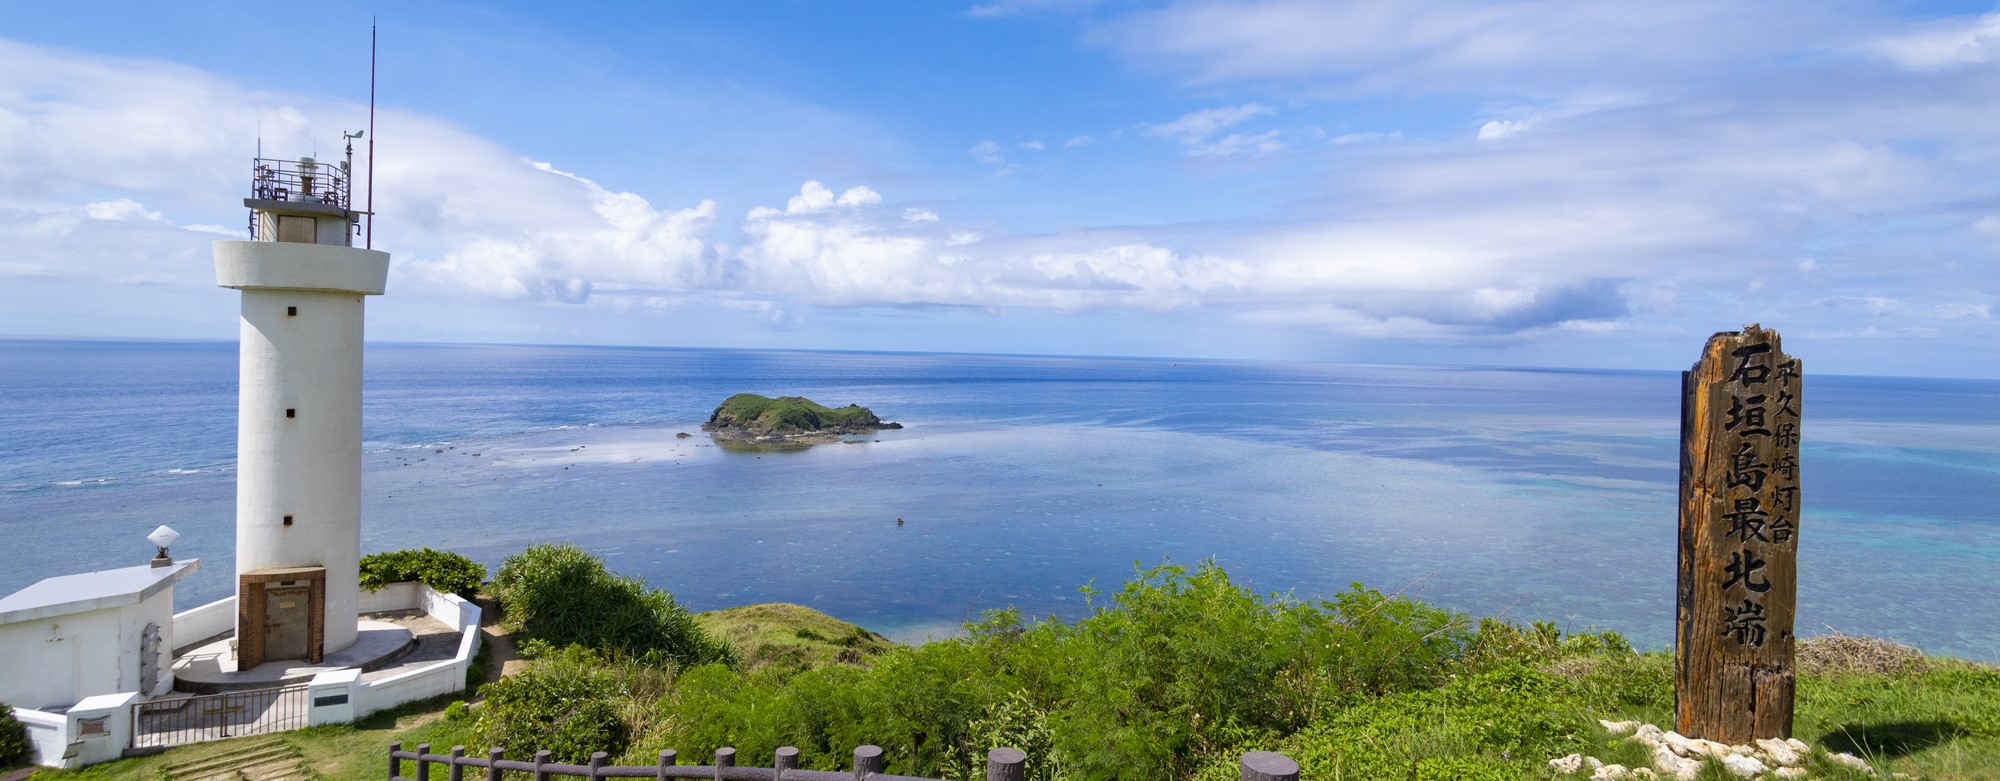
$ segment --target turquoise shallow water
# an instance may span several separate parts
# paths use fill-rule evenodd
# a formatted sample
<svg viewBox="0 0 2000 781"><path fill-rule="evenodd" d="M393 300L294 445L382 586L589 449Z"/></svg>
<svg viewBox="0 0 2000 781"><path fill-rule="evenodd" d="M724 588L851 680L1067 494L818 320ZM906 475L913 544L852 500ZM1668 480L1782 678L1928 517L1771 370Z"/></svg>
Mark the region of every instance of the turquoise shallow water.
<svg viewBox="0 0 2000 781"><path fill-rule="evenodd" d="M1645 646L1671 641L1677 374L1110 359L543 347L369 345L366 384L363 549L446 545L492 563L534 541L573 539L699 609L770 600L800 602L905 639L946 634L983 609L1011 606L1072 617L1084 609L1078 586L1116 584L1138 563L1218 561L1251 587L1313 599L1359 581L1384 589L1408 588L1460 610L1623 631ZM231 343L0 342L0 527L12 542L0 593L54 574L135 563L149 555L142 536L162 522L184 533L174 552L207 563L176 595L187 606L227 594L232 550L235 348ZM1808 382L1799 628L1887 635L1937 652L2000 660L2000 444L2000 382L1814 377ZM869 442L754 455L712 448L696 426L721 398L738 391L803 394L833 404L860 402L910 427Z"/></svg>

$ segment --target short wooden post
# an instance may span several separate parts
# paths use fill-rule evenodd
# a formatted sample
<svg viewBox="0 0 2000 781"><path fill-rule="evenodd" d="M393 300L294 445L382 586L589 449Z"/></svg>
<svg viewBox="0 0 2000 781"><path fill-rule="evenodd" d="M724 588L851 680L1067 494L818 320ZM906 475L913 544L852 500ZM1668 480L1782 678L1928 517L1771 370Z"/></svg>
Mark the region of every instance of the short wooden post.
<svg viewBox="0 0 2000 781"><path fill-rule="evenodd" d="M788 746L783 746L775 749L773 766L774 772L774 781L782 781L784 771L798 769L798 761L799 751L796 747Z"/></svg>
<svg viewBox="0 0 2000 781"><path fill-rule="evenodd" d="M544 767L551 763L552 752L548 750L537 750L533 756L533 763L534 769L533 773L534 781L547 781L550 777L549 772Z"/></svg>
<svg viewBox="0 0 2000 781"><path fill-rule="evenodd" d="M723 778L723 768L734 767L736 751L733 747L721 747L716 750L713 765L714 773L713 778L719 781Z"/></svg>
<svg viewBox="0 0 2000 781"><path fill-rule="evenodd" d="M425 757L429 754L430 744L421 742L417 747L416 770L416 781L429 781L429 763Z"/></svg>
<svg viewBox="0 0 2000 781"><path fill-rule="evenodd" d="M402 750L402 742L391 742L388 761L388 778L393 779L400 777L401 765L401 759L395 755Z"/></svg>
<svg viewBox="0 0 2000 781"><path fill-rule="evenodd" d="M987 781L1025 781L1025 751L1010 747L998 747L988 751L986 777Z"/></svg>
<svg viewBox="0 0 2000 781"><path fill-rule="evenodd" d="M1242 755L1240 762L1240 781L1296 781L1299 777L1299 767L1296 762L1280 753L1264 751L1251 751Z"/></svg>
<svg viewBox="0 0 2000 781"><path fill-rule="evenodd" d="M490 747L488 751L488 758L487 781L502 781L502 772L497 763L504 758L504 749L500 747Z"/></svg>
<svg viewBox="0 0 2000 781"><path fill-rule="evenodd" d="M1796 582L1800 513L1799 451L1802 378L1799 361L1783 353L1779 334L1754 325L1712 336L1692 370L1683 374L1682 430L1675 661L1675 729L1683 735L1739 745L1761 738L1790 738L1793 718Z"/></svg>
<svg viewBox="0 0 2000 781"><path fill-rule="evenodd" d="M675 766L677 762L677 754L671 748L658 752L656 775L656 781L665 781L668 777L668 768Z"/></svg>
<svg viewBox="0 0 2000 781"><path fill-rule="evenodd" d="M855 749L853 753L853 772L856 779L864 779L870 774L878 774L884 772L885 762L883 756L883 751L880 747L872 745L865 745Z"/></svg>
<svg viewBox="0 0 2000 781"><path fill-rule="evenodd" d="M448 771L448 781L463 781L463 767L461 762L465 754L465 747L461 745L454 745L450 751L450 765Z"/></svg>
<svg viewBox="0 0 2000 781"><path fill-rule="evenodd" d="M589 758L588 765L590 771L588 778L594 780L600 778L600 772L607 762L608 756L608 752L598 751L591 754Z"/></svg>

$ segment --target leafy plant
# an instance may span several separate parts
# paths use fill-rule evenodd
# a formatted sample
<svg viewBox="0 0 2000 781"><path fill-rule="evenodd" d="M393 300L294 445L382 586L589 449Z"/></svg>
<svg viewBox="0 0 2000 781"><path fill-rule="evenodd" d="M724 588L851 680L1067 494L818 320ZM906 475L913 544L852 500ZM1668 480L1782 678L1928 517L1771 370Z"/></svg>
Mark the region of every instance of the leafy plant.
<svg viewBox="0 0 2000 781"><path fill-rule="evenodd" d="M360 560L359 582L362 587L373 591L395 582L420 581L440 592L451 593L468 600L474 597L486 576L486 567L463 555L448 551L439 551L426 547L420 548L370 554Z"/></svg>
<svg viewBox="0 0 2000 781"><path fill-rule="evenodd" d="M536 545L504 560L495 578L494 589L509 620L520 623L523 637L557 647L573 645L681 666L735 662L734 649L704 633L691 614L663 590L648 589L641 579L610 574L601 560L569 542Z"/></svg>
<svg viewBox="0 0 2000 781"><path fill-rule="evenodd" d="M25 725L13 718L13 707L0 701L0 768L26 763L30 755L30 746L26 732Z"/></svg>
<svg viewBox="0 0 2000 781"><path fill-rule="evenodd" d="M529 759L536 750L548 750L558 762L583 763L596 750L616 755L624 750L631 733L617 706L627 693L618 673L599 664L600 659L578 648L570 653L482 687L481 693L487 699L478 722L490 745L502 746L516 759Z"/></svg>

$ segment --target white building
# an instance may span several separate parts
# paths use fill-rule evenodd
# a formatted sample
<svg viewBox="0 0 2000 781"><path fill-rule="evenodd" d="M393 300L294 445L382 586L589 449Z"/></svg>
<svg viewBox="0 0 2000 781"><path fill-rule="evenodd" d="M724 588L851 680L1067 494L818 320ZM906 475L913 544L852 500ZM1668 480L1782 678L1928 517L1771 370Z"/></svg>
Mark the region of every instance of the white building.
<svg viewBox="0 0 2000 781"><path fill-rule="evenodd" d="M164 695L172 689L171 652L174 646L173 584L199 569L199 560L187 560L163 567L139 566L48 578L0 599L0 673L0 690L10 705L59 713L90 696L132 692L147 696Z"/></svg>

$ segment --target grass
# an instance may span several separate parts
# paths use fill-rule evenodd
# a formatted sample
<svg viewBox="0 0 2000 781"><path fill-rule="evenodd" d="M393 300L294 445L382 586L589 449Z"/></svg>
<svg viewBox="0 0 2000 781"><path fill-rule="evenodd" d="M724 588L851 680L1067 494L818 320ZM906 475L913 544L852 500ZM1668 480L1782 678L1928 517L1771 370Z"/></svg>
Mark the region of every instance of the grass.
<svg viewBox="0 0 2000 781"><path fill-rule="evenodd" d="M300 752L303 763L321 778L336 781L355 779L387 779L386 754L390 743L401 740L409 750L421 743L430 742L437 753L447 753L450 745L467 745L469 753L483 753L474 718L446 719L442 711L457 698L448 696L415 703L372 715L353 724L309 728L275 735L257 736L178 747L157 755L119 760L73 771L41 770L31 777L38 780L159 781L167 766L231 752L245 745L264 742L276 737Z"/></svg>
<svg viewBox="0 0 2000 781"><path fill-rule="evenodd" d="M835 664L864 664L894 647L894 643L880 635L806 607L785 603L768 603L738 607L698 614L695 621L707 632L734 645L746 670L776 667L799 671Z"/></svg>

